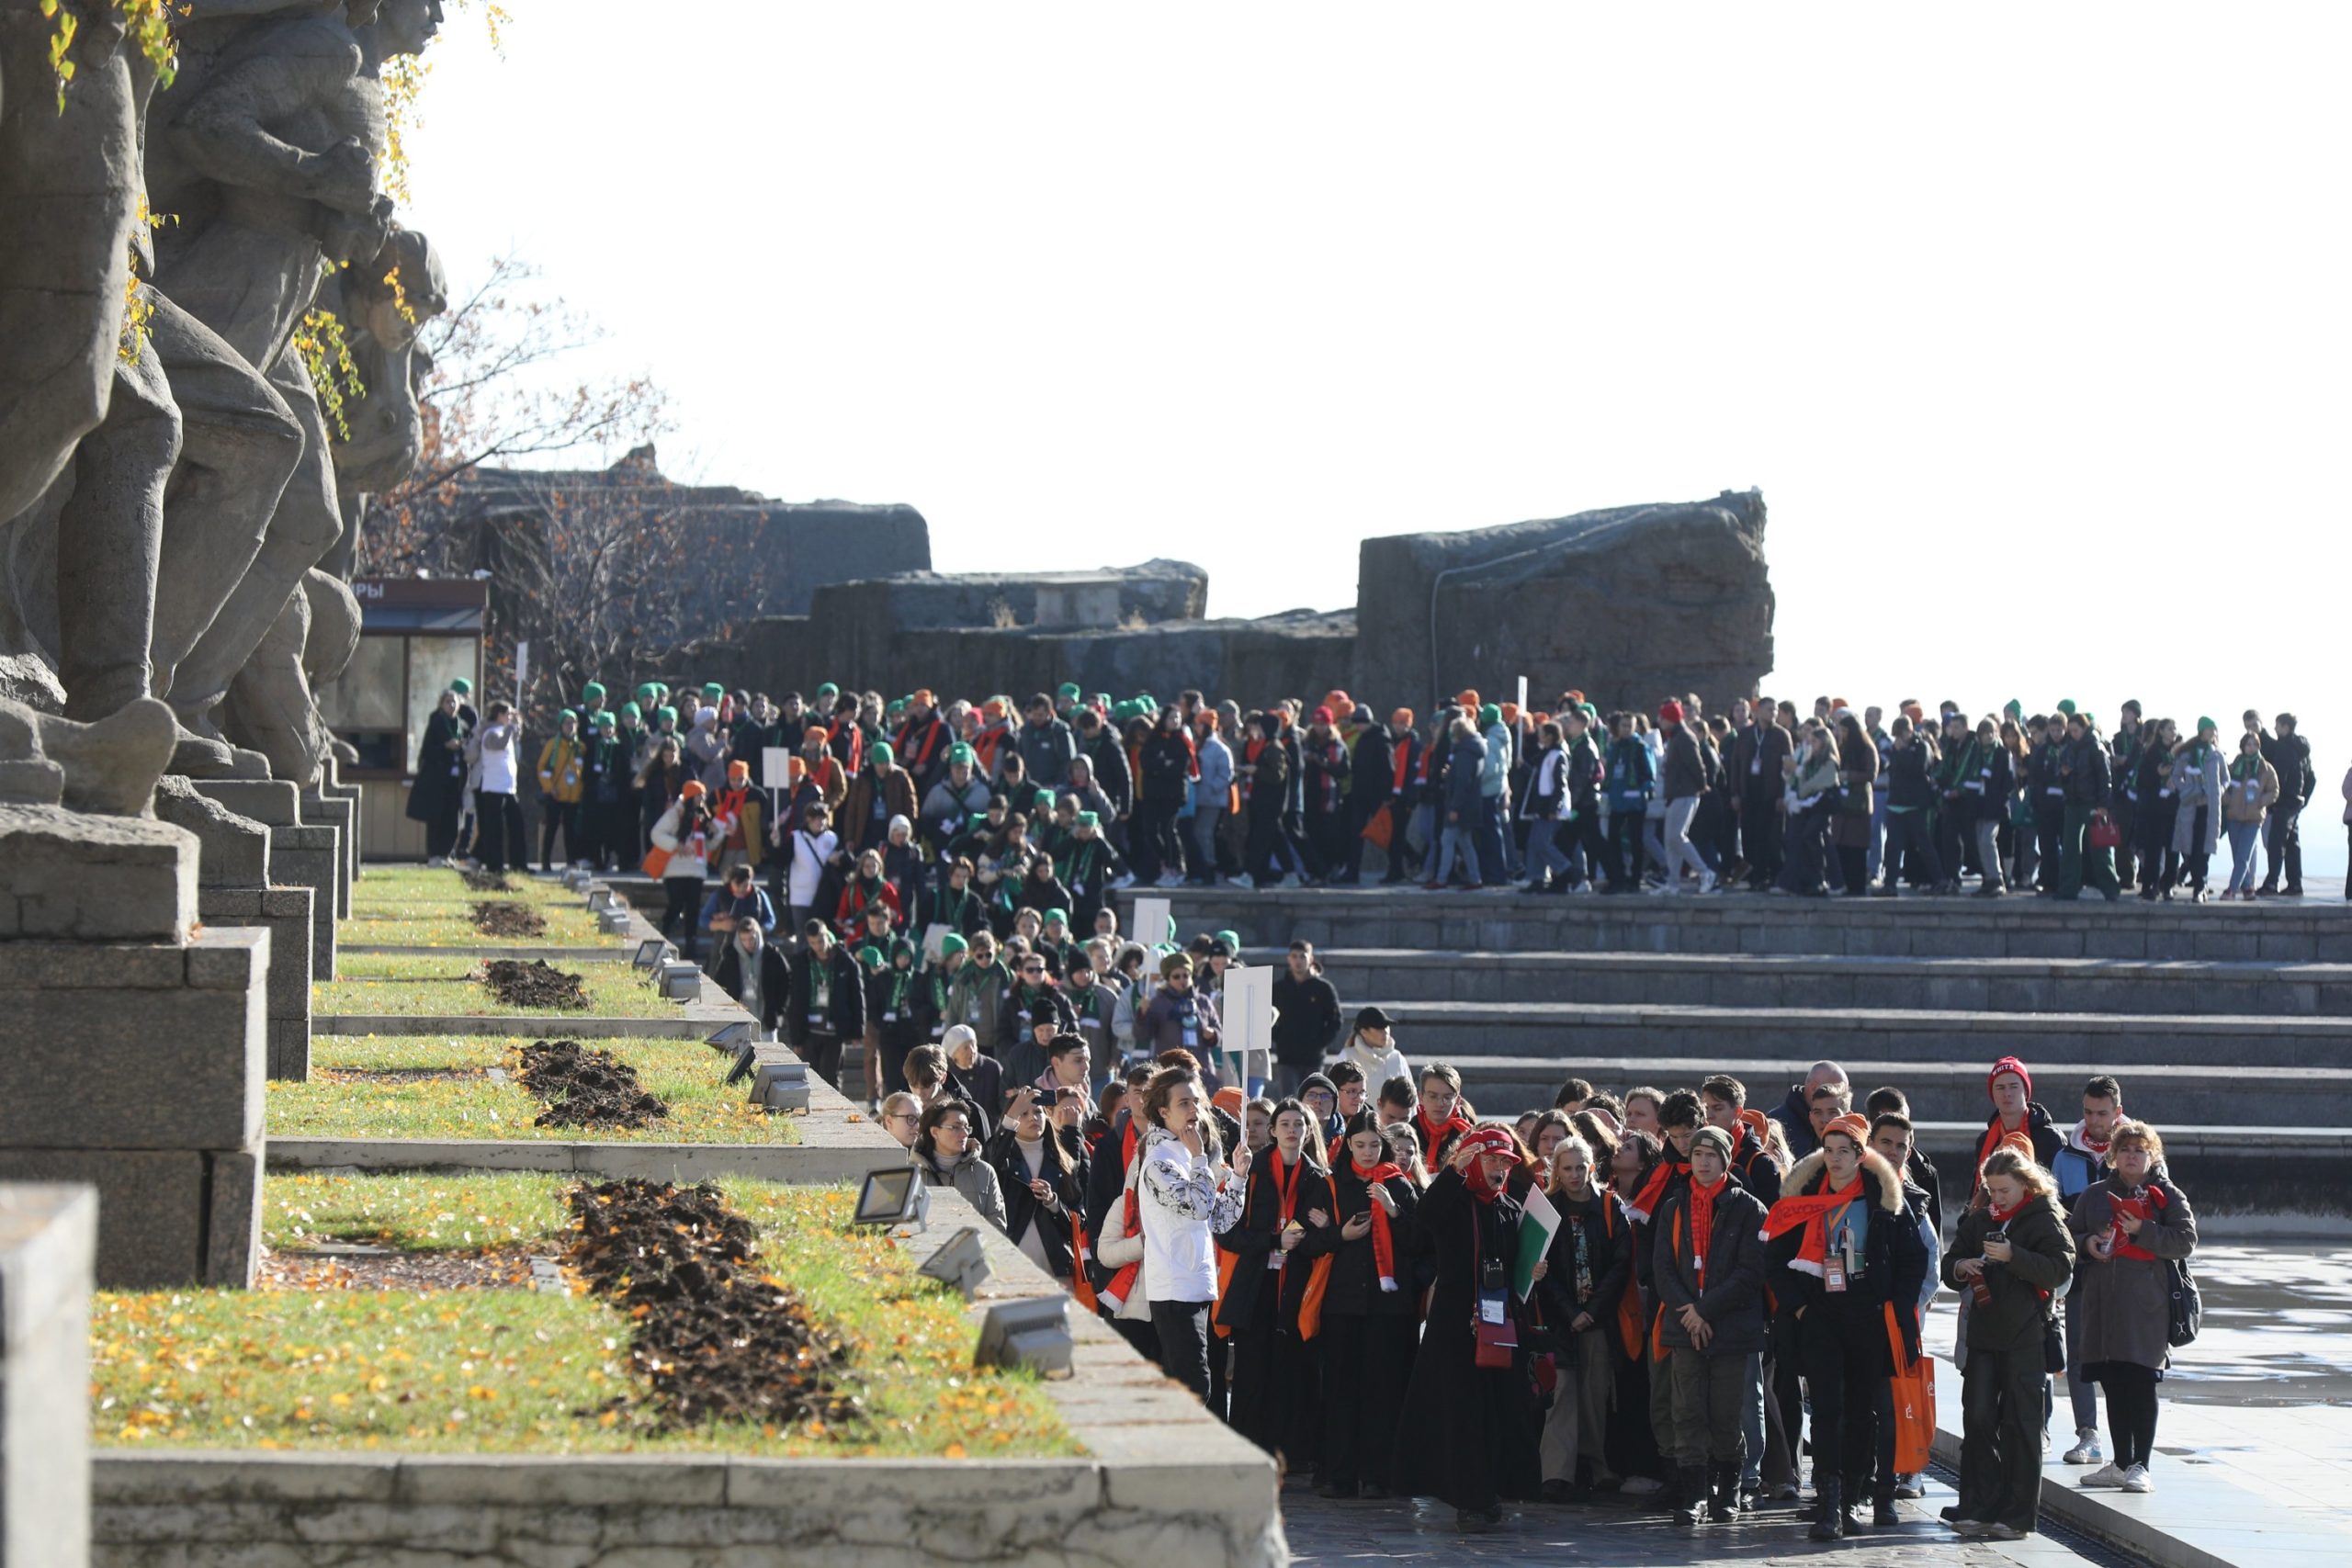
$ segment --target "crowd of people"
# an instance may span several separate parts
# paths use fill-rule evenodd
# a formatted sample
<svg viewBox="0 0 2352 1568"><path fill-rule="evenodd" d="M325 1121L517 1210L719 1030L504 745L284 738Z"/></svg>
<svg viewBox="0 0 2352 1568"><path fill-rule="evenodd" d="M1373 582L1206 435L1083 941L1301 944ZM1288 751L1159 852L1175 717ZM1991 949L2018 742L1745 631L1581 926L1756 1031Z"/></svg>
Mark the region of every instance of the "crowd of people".
<svg viewBox="0 0 2352 1568"><path fill-rule="evenodd" d="M1823 1061L1766 1110L1731 1076L1612 1094L1572 1077L1549 1107L1498 1120L1474 1111L1453 1066L1405 1062L1396 1021L1364 1009L1324 1063L1292 1088L1250 1099L1213 1047L1162 1046L1094 1079L1083 1038L1041 1028L1042 1071L981 1052L967 1023L910 1052L879 1117L930 1183L954 1189L1174 1380L1329 1498L1437 1497L1474 1531L1499 1522L1504 1501L1654 1506L1688 1528L1792 1504L1802 1510L1808 1453L1813 1540L1895 1525L1897 1499L1918 1496L1935 1416L1924 1345L1939 1284L1959 1295L1953 1337L1965 1388L1959 1501L1944 1514L1959 1534L2015 1540L2034 1529L2058 1373L2063 1373L2081 1485L2152 1492L2157 1387L2179 1342L2176 1279L2198 1240L2192 1207L2165 1169L2161 1134L2126 1114L2118 1079L2090 1078L2071 1128L2036 1101L2027 1066L2006 1057L1987 1074L1988 1115L1962 1198L1918 1147L1905 1095L1887 1085L1860 1099L1838 1064ZM1166 966L1168 988L1193 987L1189 953ZM2110 1459L2098 1429L2104 1390Z"/></svg>
<svg viewBox="0 0 2352 1568"><path fill-rule="evenodd" d="M1954 702L1858 707L1831 695L1799 707L1759 695L1711 714L1696 694L1606 715L1573 689L1536 712L1465 690L1439 701L1425 723L1406 707L1381 716L1342 690L1249 711L1188 690L1165 707L1148 694L1117 702L1069 683L1019 704L818 689L814 699L647 682L616 707L593 681L537 749L538 860L629 870L669 837L708 852L669 861L666 880L750 863L774 904L825 914L867 850L881 855L907 917L960 859L972 863L967 886L999 924L1022 900L1029 863L1045 856L1092 897L1129 878L1157 886L1399 885L1515 888L1532 894L1753 891L1807 897L2036 893L2048 897L2235 898L2303 895L2299 820L2317 787L2311 747L2291 714L2245 713L2233 739L2209 716L2186 725L2124 702L2111 728L2069 700L2030 716L2017 700L1976 717ZM427 723L409 813L426 824L428 855L527 864L529 846L514 800L528 783L513 712L478 723L462 680ZM673 919L690 942L700 895L681 889ZM2346 773L2346 824L2352 829L2352 770Z"/></svg>
<svg viewBox="0 0 2352 1568"><path fill-rule="evenodd" d="M1921 1342L1939 1285L1954 1291L1966 1407L1957 1531L2011 1540L2034 1529L2054 1374L2064 1371L2082 1484L2150 1491L2157 1400L2196 1224L2152 1126L2126 1118L2117 1080L2092 1078L2071 1132L2037 1103L2023 1063L1994 1065L1986 1130L1951 1201L1894 1085L1865 1096L1825 1061L1768 1111L1732 1077L1613 1093L1571 1077L1550 1107L1482 1118L1446 1063L1408 1064L1393 1017L1364 1008L1349 1021L1309 943L1290 944L1263 1082L1223 1050L1219 1001L1242 942L1230 930L1177 943L1122 931L1110 894L1127 885L1385 881L1671 895L1742 886L1795 896L2038 892L2212 896L2209 856L2225 833L2234 856L2222 897L2301 893L2297 822L2313 772L2291 716L2247 716L2232 756L2202 718L2190 736L2128 704L2112 734L2069 703L2046 716L1882 714L1823 698L1811 720L1761 698L1709 717L1692 697L1606 717L1568 692L1549 717L1459 694L1424 731L1401 709L1384 725L1342 692L1244 715L1188 692L1173 705L1060 694L972 705L820 691L814 705L704 687L685 717L657 683L615 711L594 683L538 751L542 853L660 877L663 927L760 1021L868 1107L931 1183L951 1189L1218 1415L1331 1497L1436 1496L1480 1529L1510 1500L1646 1500L1688 1527L1801 1501L1809 1453L1812 1536L1833 1540L1917 1495L1932 1416ZM426 730L438 787L417 786L435 848L525 864L514 799L522 736L503 704L477 723L458 689ZM854 1046L865 1082L842 1082Z"/></svg>

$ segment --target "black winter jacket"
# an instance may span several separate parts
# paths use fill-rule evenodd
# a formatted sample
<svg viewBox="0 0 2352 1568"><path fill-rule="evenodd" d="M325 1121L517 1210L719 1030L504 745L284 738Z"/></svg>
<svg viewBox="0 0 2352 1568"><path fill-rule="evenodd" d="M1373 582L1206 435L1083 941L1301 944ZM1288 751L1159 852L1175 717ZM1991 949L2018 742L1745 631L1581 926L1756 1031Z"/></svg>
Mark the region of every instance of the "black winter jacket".
<svg viewBox="0 0 2352 1568"><path fill-rule="evenodd" d="M831 1034L845 1041L863 1038L865 1029L865 988L861 968L843 943L835 942L823 961L805 950L792 963L789 1014L786 1020L786 1042L798 1048L816 1034ZM820 972L825 984L818 984Z"/></svg>

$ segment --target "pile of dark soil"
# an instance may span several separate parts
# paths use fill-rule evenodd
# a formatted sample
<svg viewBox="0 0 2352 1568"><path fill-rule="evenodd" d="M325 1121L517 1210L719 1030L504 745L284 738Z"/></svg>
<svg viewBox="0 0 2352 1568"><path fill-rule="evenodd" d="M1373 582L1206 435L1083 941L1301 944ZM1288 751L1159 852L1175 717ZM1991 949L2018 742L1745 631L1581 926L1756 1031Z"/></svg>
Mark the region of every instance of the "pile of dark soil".
<svg viewBox="0 0 2352 1568"><path fill-rule="evenodd" d="M460 868L460 874L466 886L471 891L505 893L514 891L514 885L505 873Z"/></svg>
<svg viewBox="0 0 2352 1568"><path fill-rule="evenodd" d="M491 960L485 966L485 980L492 994L501 1004L535 1010L585 1010L591 1005L582 976L559 971L542 961Z"/></svg>
<svg viewBox="0 0 2352 1568"><path fill-rule="evenodd" d="M518 1079L531 1091L548 1102L548 1108L536 1119L536 1125L557 1127L600 1127L639 1129L668 1117L668 1105L644 1089L633 1069L605 1051L583 1048L577 1041L539 1041L521 1049Z"/></svg>
<svg viewBox="0 0 2352 1568"><path fill-rule="evenodd" d="M782 1427L811 1421L836 1424L858 1415L857 1401L841 1388L849 1358L840 1338L815 1320L797 1292L761 1270L753 1258L756 1229L710 1185L684 1189L632 1179L575 1188L567 1196L580 1227L565 1261L597 1292L632 1318L631 1363L653 1391L650 1401L625 1395L611 1409L650 1405L655 1424L673 1428L728 1418Z"/></svg>
<svg viewBox="0 0 2352 1568"><path fill-rule="evenodd" d="M472 912L478 930L487 936L511 939L540 937L547 930L545 917L537 909L522 902L486 900L475 903Z"/></svg>

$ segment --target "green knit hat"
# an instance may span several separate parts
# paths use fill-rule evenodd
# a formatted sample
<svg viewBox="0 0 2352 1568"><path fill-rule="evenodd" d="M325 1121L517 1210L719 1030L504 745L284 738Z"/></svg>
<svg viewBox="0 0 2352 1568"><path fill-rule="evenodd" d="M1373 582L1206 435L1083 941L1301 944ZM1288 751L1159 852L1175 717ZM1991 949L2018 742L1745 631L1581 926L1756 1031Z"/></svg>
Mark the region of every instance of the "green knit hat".
<svg viewBox="0 0 2352 1568"><path fill-rule="evenodd" d="M1032 808L1033 814L1050 815L1054 810L1056 798L1054 791L1049 788L1039 788L1033 795Z"/></svg>
<svg viewBox="0 0 2352 1568"><path fill-rule="evenodd" d="M656 715L658 722L675 728L678 721L678 711L674 706L664 705L657 709Z"/></svg>
<svg viewBox="0 0 2352 1568"><path fill-rule="evenodd" d="M2022 721L2023 716L2021 701L2013 697L2007 701L2003 710L2005 716L2014 721Z"/></svg>
<svg viewBox="0 0 2352 1568"><path fill-rule="evenodd" d="M818 686L817 694L820 701L830 703L832 699L837 699L840 694L839 687L831 682Z"/></svg>
<svg viewBox="0 0 2352 1568"><path fill-rule="evenodd" d="M1596 705L1589 701L1579 705L1579 710L1590 723L1599 723L1601 716Z"/></svg>
<svg viewBox="0 0 2352 1568"><path fill-rule="evenodd" d="M942 939L941 948L943 957L967 953L969 945L966 938L957 933L950 932Z"/></svg>
<svg viewBox="0 0 2352 1568"><path fill-rule="evenodd" d="M635 698L641 706L654 706L660 691L655 682L647 682L641 683L636 688Z"/></svg>
<svg viewBox="0 0 2352 1568"><path fill-rule="evenodd" d="M569 720L577 723L579 716L574 709L567 707L560 710L559 716L559 723Z"/></svg>
<svg viewBox="0 0 2352 1568"><path fill-rule="evenodd" d="M1076 814L1075 827L1090 829L1098 829L1100 824L1098 812L1091 810L1082 810Z"/></svg>
<svg viewBox="0 0 2352 1568"><path fill-rule="evenodd" d="M1228 929L1214 933L1215 940L1225 944L1232 954L1238 956L1241 951L1241 944L1236 932Z"/></svg>
<svg viewBox="0 0 2352 1568"><path fill-rule="evenodd" d="M1477 716L1477 724L1482 730L1501 724L1501 711L1499 705L1495 704L1486 704L1479 708Z"/></svg>
<svg viewBox="0 0 2352 1568"><path fill-rule="evenodd" d="M1048 908L1043 912L1043 923L1049 926L1058 923L1067 927L1069 923L1068 910L1059 908Z"/></svg>
<svg viewBox="0 0 2352 1568"><path fill-rule="evenodd" d="M2197 728L2199 731L2211 730L2218 731L2219 726L2211 716L2200 716L2197 721Z"/></svg>
<svg viewBox="0 0 2352 1568"><path fill-rule="evenodd" d="M888 741L876 741L870 749L869 756L875 762L895 762L895 749Z"/></svg>
<svg viewBox="0 0 2352 1568"><path fill-rule="evenodd" d="M2057 711L2071 718L2076 715L2076 705L2072 699L2062 699L2056 705Z"/></svg>
<svg viewBox="0 0 2352 1568"><path fill-rule="evenodd" d="M632 701L623 704L618 713L622 718L631 721L638 721L642 719L642 709L638 702Z"/></svg>
<svg viewBox="0 0 2352 1568"><path fill-rule="evenodd" d="M473 689L473 683L469 679L462 676L455 679L450 682L450 689L461 696L469 695Z"/></svg>
<svg viewBox="0 0 2352 1568"><path fill-rule="evenodd" d="M596 716L599 731L610 733L617 731L617 719L613 712L608 709L601 712Z"/></svg>
<svg viewBox="0 0 2352 1568"><path fill-rule="evenodd" d="M1061 699L1071 702L1079 701L1083 692L1079 683L1072 682L1066 682L1057 688L1057 696Z"/></svg>
<svg viewBox="0 0 2352 1568"><path fill-rule="evenodd" d="M606 688L601 682L592 680L586 683L582 689L582 702L584 706L598 702L606 697Z"/></svg>
<svg viewBox="0 0 2352 1568"><path fill-rule="evenodd" d="M949 748L946 756L946 761L950 766L960 764L969 766L976 764L976 752L968 743L958 742Z"/></svg>
<svg viewBox="0 0 2352 1568"><path fill-rule="evenodd" d="M855 955L859 963L868 968L878 969L885 965L885 954L882 949L870 943L860 946Z"/></svg>

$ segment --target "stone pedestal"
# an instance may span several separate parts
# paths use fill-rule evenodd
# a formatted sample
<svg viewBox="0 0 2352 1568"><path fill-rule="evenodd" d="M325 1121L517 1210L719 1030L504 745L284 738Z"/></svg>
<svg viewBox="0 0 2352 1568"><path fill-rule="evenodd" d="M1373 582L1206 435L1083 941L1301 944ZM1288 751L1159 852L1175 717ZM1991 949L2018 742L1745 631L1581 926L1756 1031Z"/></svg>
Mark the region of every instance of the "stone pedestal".
<svg viewBox="0 0 2352 1568"><path fill-rule="evenodd" d="M306 827L331 827L336 833L334 919L348 919L351 914L351 860L348 849L356 837L356 802L322 794L302 796L299 808L301 820Z"/></svg>
<svg viewBox="0 0 2352 1568"><path fill-rule="evenodd" d="M321 793L329 797L347 800L351 806L349 828L345 840L345 857L355 882L361 874L363 863L362 829L364 811L362 803L363 786L342 782L339 777L339 763L330 755L324 766Z"/></svg>
<svg viewBox="0 0 2352 1568"><path fill-rule="evenodd" d="M311 1014L313 891L308 886L271 885L269 878L271 830L198 793L188 780L167 777L159 785L156 808L160 818L194 833L199 840L198 912L207 927L258 927L271 934L266 1004L267 1077L300 1081L307 1079Z"/></svg>
<svg viewBox="0 0 2352 1568"><path fill-rule="evenodd" d="M89 1320L97 1206L96 1193L85 1186L0 1186L0 1568L87 1568L90 1543Z"/></svg>
<svg viewBox="0 0 2352 1568"><path fill-rule="evenodd" d="M198 780L195 786L199 794L270 829L269 883L307 887L312 892L311 966L314 979L330 980L335 977L336 915L342 849L336 829L306 825L300 814L300 798L295 784L277 781Z"/></svg>
<svg viewBox="0 0 2352 1568"><path fill-rule="evenodd" d="M268 931L226 926L197 933L199 841L192 833L157 819L81 816L51 807L0 806L0 1181L78 1181L96 1186L101 1202L98 1282L107 1288L250 1284L257 1247Z"/></svg>

